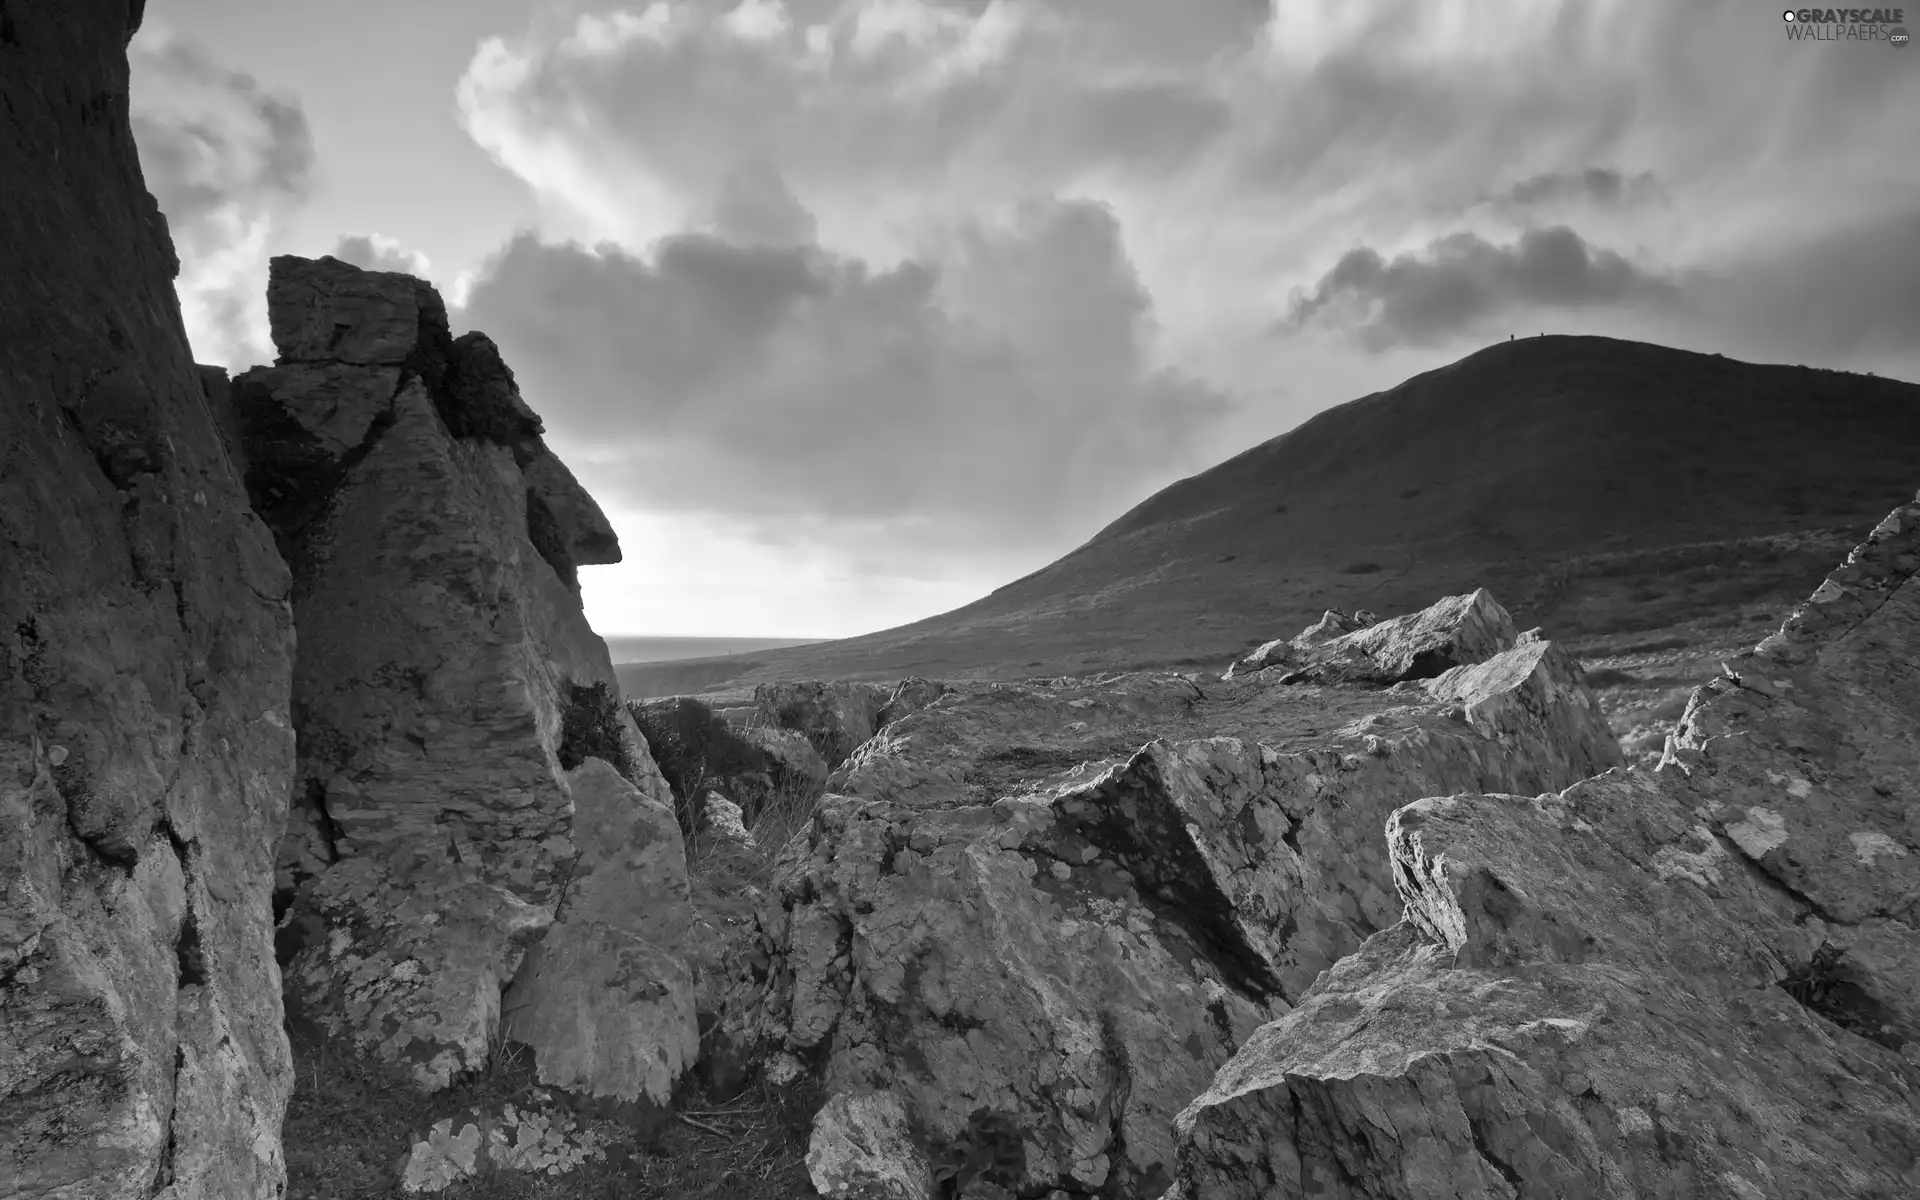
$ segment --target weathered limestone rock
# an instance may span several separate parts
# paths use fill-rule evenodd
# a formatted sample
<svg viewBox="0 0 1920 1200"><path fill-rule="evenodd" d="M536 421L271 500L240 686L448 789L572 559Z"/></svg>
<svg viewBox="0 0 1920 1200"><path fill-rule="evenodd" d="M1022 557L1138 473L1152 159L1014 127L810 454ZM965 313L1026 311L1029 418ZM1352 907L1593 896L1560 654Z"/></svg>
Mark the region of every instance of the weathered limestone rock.
<svg viewBox="0 0 1920 1200"><path fill-rule="evenodd" d="M644 793L596 757L567 773L575 807L572 835L581 847L557 919L531 951L503 999L502 1040L533 1047L538 1079L604 1109L626 1113L656 1111L670 1100L673 1085L698 1056L699 1038L688 957L692 923L685 851L665 781L650 770Z"/></svg>
<svg viewBox="0 0 1920 1200"><path fill-rule="evenodd" d="M750 851L757 848L754 836L747 826L744 814L740 806L718 792L709 791L702 809L705 827L716 839L733 847Z"/></svg>
<svg viewBox="0 0 1920 1200"><path fill-rule="evenodd" d="M1920 502L1896 511L1777 633L1697 692L1658 772L1615 770L1551 796L1459 794L1422 800L1395 813L1386 833L1406 917L1333 967L1288 1013L1258 1032L1177 1120L1180 1168L1169 1198L1508 1196L1892 1197L1920 1193L1920 833L1913 816L1920 778Z"/></svg>
<svg viewBox="0 0 1920 1200"><path fill-rule="evenodd" d="M863 682L787 682L758 685L754 693L755 705L746 724L759 737L767 732L800 733L834 770L843 767L856 750L884 727L922 710L953 689L944 683L911 677L894 684Z"/></svg>
<svg viewBox="0 0 1920 1200"><path fill-rule="evenodd" d="M1128 754L1163 728L1190 718L1203 694L1194 683L1176 676L1138 675L1101 683L1065 679L1050 685L1000 684L949 698L893 722L859 749L828 781L830 791L914 804L922 807L981 799L982 765L1067 755L1070 762ZM1075 750L1095 750L1072 757Z"/></svg>
<svg viewBox="0 0 1920 1200"><path fill-rule="evenodd" d="M66 4L8 5L0 54L0 434L0 1196L106 1198L276 1196L285 1185L279 1130L292 1078L271 944L270 878L295 751L287 703L293 650L286 569L245 499L189 353L172 284L178 268L164 222L144 186L129 126L126 48L142 6L77 0Z"/></svg>
<svg viewBox="0 0 1920 1200"><path fill-rule="evenodd" d="M1228 668L1227 679L1274 667L1284 668L1282 683L1392 683L1429 678L1458 665L1482 661L1497 649L1511 644L1515 634L1511 619L1484 588L1468 595L1451 597L1418 613L1369 624L1330 609L1319 624L1294 638L1266 643Z"/></svg>
<svg viewBox="0 0 1920 1200"><path fill-rule="evenodd" d="M1284 1013L1329 965L1400 915L1381 831L1390 812L1423 794L1477 787L1557 787L1619 762L1618 750L1571 663L1543 640L1511 636L1478 666L1400 690L1280 686L1266 677L1203 687L1171 675L1034 685L968 685L884 729L839 773L809 832L789 846L721 1021L722 1056L750 1051L784 1064L813 1064L830 1099L816 1119L810 1166L823 1196L933 1196L936 1178L1030 1194L1157 1195L1173 1178L1172 1119L1258 1027ZM1464 627L1503 613L1474 603L1429 616L1430 628Z"/></svg>
<svg viewBox="0 0 1920 1200"><path fill-rule="evenodd" d="M918 678L910 678L901 681L894 686L887 700L876 715L875 731L895 721L903 719L925 708L953 690L951 686L942 682Z"/></svg>
<svg viewBox="0 0 1920 1200"><path fill-rule="evenodd" d="M838 767L877 730L879 714L891 698L891 689L885 684L839 681L823 681L765 683L756 687L754 697L760 725L795 731L805 735L832 767Z"/></svg>
<svg viewBox="0 0 1920 1200"><path fill-rule="evenodd" d="M803 733L765 726L753 726L741 730L741 736L766 756L771 786L776 793L792 796L814 797L824 791L830 774L829 765Z"/></svg>
<svg viewBox="0 0 1920 1200"><path fill-rule="evenodd" d="M507 1022L534 1050L542 1078L586 1098L659 1096L653 1067L676 1077L688 1056L674 1013L687 1005L686 973L662 927L688 922L683 873L676 907L669 873L637 908L585 915L576 896L624 856L672 859L681 853L678 830L656 827L667 789L617 697L608 653L581 613L574 566L618 557L605 517L538 440L539 422L484 335L450 336L438 295L410 276L364 272L335 260L273 259L269 310L282 363L238 377L231 391L250 493L292 565L299 647L292 690L300 750L293 819L279 858L290 1003L385 1060L409 1064L421 1087L434 1090L480 1065L501 1031L501 993L511 985L522 1015ZM646 1042L601 1002L650 990L656 1042ZM621 987L591 1000L579 989L618 962L628 971ZM584 753L619 762L633 777L614 786Z"/></svg>

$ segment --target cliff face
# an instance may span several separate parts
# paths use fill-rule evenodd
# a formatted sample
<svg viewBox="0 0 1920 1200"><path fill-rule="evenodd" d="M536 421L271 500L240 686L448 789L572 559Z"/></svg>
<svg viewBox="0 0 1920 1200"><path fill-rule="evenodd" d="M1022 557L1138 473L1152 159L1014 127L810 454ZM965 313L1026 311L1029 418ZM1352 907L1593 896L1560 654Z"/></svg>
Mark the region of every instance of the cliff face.
<svg viewBox="0 0 1920 1200"><path fill-rule="evenodd" d="M485 335L450 336L444 304L430 286L404 275L363 271L334 259L278 258L271 263L269 314L280 361L234 379L228 400L249 492L291 566L299 644L292 696L299 751L293 820L280 859L280 902L290 908L282 943L292 1007L385 1060L405 1064L428 1092L480 1067L502 1037L532 1047L544 1081L611 1104L661 1104L698 1049L690 977L680 955L690 916L683 848L667 787L618 700L607 650L580 608L576 566L619 561L618 543L600 510L540 439L541 424ZM621 768L580 774L585 755Z"/></svg>
<svg viewBox="0 0 1920 1200"><path fill-rule="evenodd" d="M285 1182L278 1129L292 1080L272 949L270 883L295 750L288 705L292 657L288 573L224 449L185 338L171 282L178 269L164 221L144 185L129 127L126 48L142 6L116 0L0 7L0 434L0 1196L276 1196Z"/></svg>

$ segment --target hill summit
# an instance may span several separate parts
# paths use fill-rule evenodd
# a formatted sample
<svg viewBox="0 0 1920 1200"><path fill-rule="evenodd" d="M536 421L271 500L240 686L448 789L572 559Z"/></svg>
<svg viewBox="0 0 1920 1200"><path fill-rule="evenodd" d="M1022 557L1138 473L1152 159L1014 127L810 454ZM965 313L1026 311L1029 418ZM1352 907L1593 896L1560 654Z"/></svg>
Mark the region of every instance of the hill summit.
<svg viewBox="0 0 1920 1200"><path fill-rule="evenodd" d="M1546 336L1497 344L1396 386L1326 410L1296 428L1153 495L1063 558L964 607L892 630L746 658L618 668L630 696L708 689L778 678L940 676L1014 677L1148 666L1223 665L1246 646L1312 622L1326 607L1401 612L1484 583L1523 620L1574 638L1700 622L1776 621L1843 549L1907 493L1920 448L1920 385L1829 370L1764 364L1603 337Z"/></svg>

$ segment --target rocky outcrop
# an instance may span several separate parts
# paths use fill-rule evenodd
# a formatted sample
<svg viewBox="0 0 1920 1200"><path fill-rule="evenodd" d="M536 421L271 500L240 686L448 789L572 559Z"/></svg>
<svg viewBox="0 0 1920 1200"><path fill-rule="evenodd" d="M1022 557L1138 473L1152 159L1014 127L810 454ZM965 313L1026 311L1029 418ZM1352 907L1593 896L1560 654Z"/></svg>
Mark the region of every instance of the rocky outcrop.
<svg viewBox="0 0 1920 1200"><path fill-rule="evenodd" d="M144 185L129 127L126 46L142 7L113 0L9 6L0 22L0 263L0 694L0 1192L10 1197L276 1196L285 1185L279 1129L292 1079L273 956L269 885L295 751L287 700L293 653L286 568L247 502L192 363L171 281L178 270L164 221Z"/></svg>
<svg viewBox="0 0 1920 1200"><path fill-rule="evenodd" d="M802 733L833 768L837 768L881 728L922 709L949 690L945 684L916 678L893 684L842 681L769 683L756 686L754 724Z"/></svg>
<svg viewBox="0 0 1920 1200"><path fill-rule="evenodd" d="M811 800L824 792L830 773L827 763L804 734L797 731L760 726L742 729L740 736L759 749L765 757L770 784L774 793ZM757 816L757 809L747 816Z"/></svg>
<svg viewBox="0 0 1920 1200"><path fill-rule="evenodd" d="M1226 679L1280 667L1282 683L1390 684L1428 678L1465 663L1481 662L1498 648L1510 644L1516 634L1510 618L1484 588L1471 594L1453 597L1420 612L1380 622L1369 613L1363 619L1328 610L1319 623L1293 638L1267 642L1227 669Z"/></svg>
<svg viewBox="0 0 1920 1200"><path fill-rule="evenodd" d="M1271 675L1205 686L1173 676L963 687L885 728L842 770L807 834L790 845L722 1015L721 1059L759 1055L773 1081L813 1073L828 1095L814 1125L809 1160L815 1185L828 1197L1041 1194L1155 1195L1173 1179L1172 1119L1256 1030L1291 1007L1329 966L1400 916L1381 830L1390 812L1423 795L1476 788L1551 789L1619 763L1618 750L1570 661L1539 637L1511 635L1471 659L1482 618L1506 615L1477 597L1430 609L1424 628L1451 633L1457 669L1395 690L1280 685Z"/></svg>
<svg viewBox="0 0 1920 1200"><path fill-rule="evenodd" d="M1291 1011L1257 1032L1177 1121L1178 1173L1168 1198L1514 1196L1892 1197L1920 1189L1920 807L1920 671L1920 502L1895 511L1785 625L1695 694L1657 772L1615 770L1552 795L1451 794L1421 800L1395 813L1385 836L1406 916L1321 977Z"/></svg>
<svg viewBox="0 0 1920 1200"><path fill-rule="evenodd" d="M231 401L250 494L291 564L299 645L292 691L299 755L292 827L280 857L289 1004L435 1089L480 1066L502 1031L532 1046L542 1081L609 1103L657 1102L691 1055L686 970L674 957L687 917L682 849L667 787L620 705L606 648L581 613L574 567L619 558L600 511L540 441L539 422L484 335L450 336L439 295L418 280L328 260L272 259L268 306L281 361L234 379ZM607 880L639 863L654 873L623 892ZM621 903L592 899L612 886ZM503 1023L502 992L515 1010Z"/></svg>

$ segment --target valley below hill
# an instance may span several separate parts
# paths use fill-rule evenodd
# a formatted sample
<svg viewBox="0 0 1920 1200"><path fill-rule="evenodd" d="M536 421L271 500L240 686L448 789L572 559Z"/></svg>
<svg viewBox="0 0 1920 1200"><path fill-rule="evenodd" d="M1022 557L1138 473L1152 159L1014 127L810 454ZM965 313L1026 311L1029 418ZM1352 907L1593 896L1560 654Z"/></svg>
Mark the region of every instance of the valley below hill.
<svg viewBox="0 0 1920 1200"><path fill-rule="evenodd" d="M1327 608L1392 615L1422 608L1432 597L1486 587L1525 625L1539 625L1583 656L1604 658L1652 641L1741 644L1777 622L1890 507L1907 497L1920 449L1920 385L1814 368L1758 364L1605 337L1549 336L1501 344L1322 413L1289 432L1157 493L1058 561L957 610L861 637L719 657L622 664L615 669L627 698L730 692L774 680L932 678L999 680L1143 669L1219 670L1245 649L1314 621Z"/></svg>

